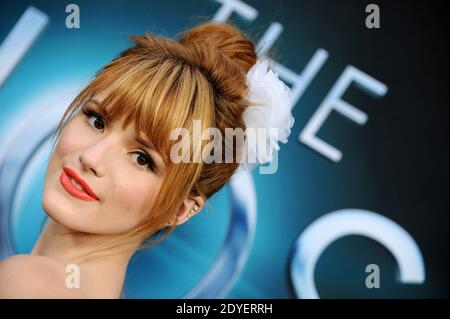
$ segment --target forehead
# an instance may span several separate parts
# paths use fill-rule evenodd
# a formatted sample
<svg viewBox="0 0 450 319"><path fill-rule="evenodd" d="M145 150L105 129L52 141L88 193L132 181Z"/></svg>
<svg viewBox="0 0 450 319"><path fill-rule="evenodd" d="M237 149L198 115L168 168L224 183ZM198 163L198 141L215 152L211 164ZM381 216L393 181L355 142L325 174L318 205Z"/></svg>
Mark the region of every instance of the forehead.
<svg viewBox="0 0 450 319"><path fill-rule="evenodd" d="M94 96L93 94L92 98L97 100L97 101L101 102L111 93L112 89L112 87L111 86L99 91L94 93Z"/></svg>

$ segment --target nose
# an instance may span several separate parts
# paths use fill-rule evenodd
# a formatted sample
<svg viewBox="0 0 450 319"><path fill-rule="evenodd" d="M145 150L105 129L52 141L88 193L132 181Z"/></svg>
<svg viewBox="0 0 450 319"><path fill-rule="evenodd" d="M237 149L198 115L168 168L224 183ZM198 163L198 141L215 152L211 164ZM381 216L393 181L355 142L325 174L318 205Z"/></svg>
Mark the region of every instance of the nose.
<svg viewBox="0 0 450 319"><path fill-rule="evenodd" d="M83 169L86 170L93 172L97 177L100 177L102 175L102 171L99 165L91 164L93 163L91 159L86 156L84 152L83 154L79 156L79 160Z"/></svg>
<svg viewBox="0 0 450 319"><path fill-rule="evenodd" d="M107 154L111 149L111 139L106 136L102 136L99 140L95 140L88 146L82 150L79 156L79 160L82 168L95 174L95 176L100 177L104 176L106 171L106 160L112 157Z"/></svg>

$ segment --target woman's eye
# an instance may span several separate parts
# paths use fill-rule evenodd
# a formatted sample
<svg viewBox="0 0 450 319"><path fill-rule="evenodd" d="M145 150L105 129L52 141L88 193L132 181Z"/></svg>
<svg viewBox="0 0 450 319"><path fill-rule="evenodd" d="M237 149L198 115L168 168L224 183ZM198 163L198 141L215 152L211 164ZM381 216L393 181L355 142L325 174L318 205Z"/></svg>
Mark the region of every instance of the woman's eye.
<svg viewBox="0 0 450 319"><path fill-rule="evenodd" d="M105 124L102 116L98 113L94 111L87 108L83 108L83 112L90 126L94 127L99 130L103 130L105 128ZM147 153L143 152L134 152L132 154L135 161L138 166L145 166L153 172L157 173L156 166L151 158Z"/></svg>
<svg viewBox="0 0 450 319"><path fill-rule="evenodd" d="M152 171L156 173L157 172L156 169L155 165L153 161L146 153L140 152L134 152L132 155L132 156L135 160L136 163L140 166L146 166Z"/></svg>
<svg viewBox="0 0 450 319"><path fill-rule="evenodd" d="M89 124L99 130L103 130L105 126L105 124L103 120L101 115L91 110L85 109L83 109L83 112L85 115Z"/></svg>

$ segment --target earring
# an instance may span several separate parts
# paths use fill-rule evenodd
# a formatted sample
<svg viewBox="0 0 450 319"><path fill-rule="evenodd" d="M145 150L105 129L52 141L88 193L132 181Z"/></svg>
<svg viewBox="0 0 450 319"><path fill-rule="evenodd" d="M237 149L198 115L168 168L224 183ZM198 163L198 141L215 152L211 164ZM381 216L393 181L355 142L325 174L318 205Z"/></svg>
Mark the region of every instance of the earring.
<svg viewBox="0 0 450 319"><path fill-rule="evenodd" d="M193 213L198 211L199 210L199 206L195 204L191 210L190 208L190 211L187 216L187 218L191 218L193 215Z"/></svg>

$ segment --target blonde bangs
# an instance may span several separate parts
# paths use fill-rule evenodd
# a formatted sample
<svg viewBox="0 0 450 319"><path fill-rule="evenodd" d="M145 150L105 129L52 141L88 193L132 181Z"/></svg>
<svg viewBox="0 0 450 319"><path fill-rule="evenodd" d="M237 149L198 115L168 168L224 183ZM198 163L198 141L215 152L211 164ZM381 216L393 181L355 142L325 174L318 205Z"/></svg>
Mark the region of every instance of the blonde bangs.
<svg viewBox="0 0 450 319"><path fill-rule="evenodd" d="M213 92L205 76L188 64L169 59L147 58L143 61L134 61L124 58L113 61L98 73L95 78L77 97L69 107L66 113L74 114L80 111L83 105L97 93L109 88L110 92L101 102L99 106L112 122L123 118L122 130L125 130L130 124L134 124L135 134L150 142L161 155L166 165L171 166L170 151L176 140L170 140L170 133L177 128L184 128L188 130L191 137L193 132L193 120L201 120L202 129L213 126L214 120ZM57 136L68 120L64 116L58 131Z"/></svg>

